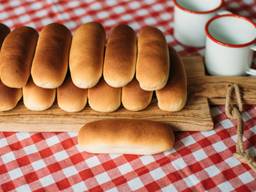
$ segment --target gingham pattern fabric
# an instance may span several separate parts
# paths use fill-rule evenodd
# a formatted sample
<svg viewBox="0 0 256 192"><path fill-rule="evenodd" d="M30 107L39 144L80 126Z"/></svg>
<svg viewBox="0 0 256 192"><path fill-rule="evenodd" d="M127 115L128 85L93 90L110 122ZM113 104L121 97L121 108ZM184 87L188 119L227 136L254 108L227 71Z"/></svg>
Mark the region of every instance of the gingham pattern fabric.
<svg viewBox="0 0 256 192"><path fill-rule="evenodd" d="M123 155L93 155L85 152L77 146L76 132L63 133L22 133L0 132L0 191L19 191L23 192L32 191L150 191L182 191L186 192L195 191L238 191L242 192L249 191L256 191L255 173L246 165L240 163L233 155L235 151L236 131L234 123L227 118L224 112L224 107L212 107L212 113L215 124L215 129L207 132L188 132L176 133L176 144L174 149L159 155L149 156ZM47 0L13 1L0 1L0 21L12 28L22 25L32 26L40 30L45 25L52 22L61 22L73 30L82 23L90 21L97 21L102 23L108 32L113 25L120 23L127 23L136 30L145 25L153 25L159 27L165 34L169 44L182 54L203 53L203 50L187 48L177 43L173 38L173 1L160 1L154 0L138 1L123 1L111 0L101 1ZM256 154L256 108L252 106L247 108L243 115L245 126L244 140L246 148L252 153ZM249 17L255 21L256 17L256 0L228 0L225 8L239 14Z"/></svg>

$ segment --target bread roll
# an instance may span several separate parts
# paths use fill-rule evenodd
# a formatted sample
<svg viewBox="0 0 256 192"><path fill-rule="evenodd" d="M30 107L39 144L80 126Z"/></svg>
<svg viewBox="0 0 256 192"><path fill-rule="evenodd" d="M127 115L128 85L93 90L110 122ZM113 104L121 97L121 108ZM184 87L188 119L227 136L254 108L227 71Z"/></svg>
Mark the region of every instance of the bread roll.
<svg viewBox="0 0 256 192"><path fill-rule="evenodd" d="M134 31L129 26L125 25L119 25L112 29L111 33L107 42L104 64L103 75L105 80L110 86L115 87L122 87L126 85L133 79L135 72L136 57L137 51L136 39L136 35Z"/></svg>
<svg viewBox="0 0 256 192"><path fill-rule="evenodd" d="M101 77L102 73L104 54L104 49L106 38L105 31L101 24L93 22L81 25L75 32L72 41L69 64L71 75L72 80L75 85L80 88L90 88L96 85Z"/></svg>
<svg viewBox="0 0 256 192"><path fill-rule="evenodd" d="M33 82L32 78L30 78L27 84L23 89L23 101L26 108L33 111L41 111L45 110L49 108L53 105L55 98L55 94L56 90L54 89L46 89L39 87Z"/></svg>
<svg viewBox="0 0 256 192"><path fill-rule="evenodd" d="M121 88L114 88L109 86L102 78L98 84L95 87L88 89L88 101L91 108L96 111L101 112L112 112L118 109L121 103Z"/></svg>
<svg viewBox="0 0 256 192"><path fill-rule="evenodd" d="M1 63L1 79L4 84L9 87L14 88L21 88L25 86L27 82L30 75L31 66L38 37L38 32L33 29L29 27L19 27L8 34L3 43L1 49L1 53L0 57Z"/></svg>
<svg viewBox="0 0 256 192"><path fill-rule="evenodd" d="M67 112L77 112L82 110L86 106L87 100L87 89L81 89L75 86L72 81L70 77L68 76L65 80L63 84L58 88L57 89L57 98L58 106L63 110Z"/></svg>
<svg viewBox="0 0 256 192"><path fill-rule="evenodd" d="M148 91L158 90L162 88L166 85L169 75L169 67L168 46L164 36L161 31L156 28L147 26L142 28L139 32L138 37L138 55L136 67L136 77L139 82L141 88Z"/></svg>
<svg viewBox="0 0 256 192"><path fill-rule="evenodd" d="M145 109L151 102L152 97L153 93L152 91L146 91L140 88L138 81L134 78L129 84L122 88L122 103L124 107L128 110L133 111L139 111Z"/></svg>
<svg viewBox="0 0 256 192"><path fill-rule="evenodd" d="M31 74L34 82L38 87L47 88L51 89L59 87L63 82L67 73L69 52L71 40L71 33L64 25L53 23L44 27L40 33L32 66Z"/></svg>
<svg viewBox="0 0 256 192"><path fill-rule="evenodd" d="M0 79L0 111L7 111L12 109L15 108L15 107L22 96L22 90L20 89L10 88L4 85ZM3 41L10 31L8 27L3 24L0 24L0 48L1 48ZM1 68L1 61L0 63L0 70Z"/></svg>
<svg viewBox="0 0 256 192"><path fill-rule="evenodd" d="M181 110L185 105L186 104L187 96L187 80L186 73L183 62L182 61L176 52L173 48L170 48L169 53L170 51L170 60L172 64L172 66L170 72L170 77L168 81L166 86L163 89L156 91L157 101L158 99L158 105L161 110L170 111L172 112Z"/></svg>
<svg viewBox="0 0 256 192"><path fill-rule="evenodd" d="M78 142L80 146L84 148L87 152L94 153L117 153L128 154L147 155L159 153L167 150L173 147L175 141L173 132L171 127L165 124L158 122L144 120L120 119L110 119L106 120L102 120L89 123L82 127L79 132L78 137Z"/></svg>
<svg viewBox="0 0 256 192"><path fill-rule="evenodd" d="M22 95L22 89L10 88L6 86L0 81L0 111L7 111L12 109L15 108L15 107L20 99L21 99Z"/></svg>

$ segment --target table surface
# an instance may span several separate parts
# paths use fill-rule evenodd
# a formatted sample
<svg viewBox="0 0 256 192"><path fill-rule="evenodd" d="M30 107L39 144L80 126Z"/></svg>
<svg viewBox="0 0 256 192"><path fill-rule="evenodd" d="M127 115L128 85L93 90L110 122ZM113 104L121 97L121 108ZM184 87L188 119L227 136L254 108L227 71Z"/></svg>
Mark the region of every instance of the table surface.
<svg viewBox="0 0 256 192"><path fill-rule="evenodd" d="M256 191L255 173L246 165L240 163L233 155L235 151L236 131L234 122L230 121L225 114L223 106L218 106L211 109L216 129L206 132L184 132L176 134L176 143L175 148L164 153L152 156L120 155L94 155L87 153L78 147L75 132L61 133L22 133L0 132L0 191L114 191L198 191ZM52 22L61 22L73 30L82 23L90 21L97 21L102 23L108 32L113 25L120 23L127 23L137 31L143 26L148 25L157 26L164 32L169 43L182 54L191 54L198 53L203 54L204 50L184 47L176 42L173 37L173 1L160 1L155 0L137 1L108 0L104 1L74 1L54 0L20 1L16 0L8 1L1 0L0 5L0 21L12 28L23 25L31 26L39 30L45 25ZM256 154L256 107L249 106L243 114L245 125L244 141L246 148L252 153ZM226 2L225 8L243 16L256 20L256 0L230 0Z"/></svg>

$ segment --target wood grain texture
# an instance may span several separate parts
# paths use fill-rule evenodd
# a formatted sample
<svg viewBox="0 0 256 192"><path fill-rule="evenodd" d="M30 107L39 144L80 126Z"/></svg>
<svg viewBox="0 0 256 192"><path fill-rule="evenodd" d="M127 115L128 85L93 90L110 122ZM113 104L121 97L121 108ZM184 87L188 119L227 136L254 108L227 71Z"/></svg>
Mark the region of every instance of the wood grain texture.
<svg viewBox="0 0 256 192"><path fill-rule="evenodd" d="M61 110L55 104L51 109L40 112L36 112L28 111L21 101L15 109L8 112L0 112L0 131L19 131L42 132L76 131L87 122L101 119L114 118L147 119L165 122L174 126L176 130L185 131L196 131L209 130L213 129L213 124L209 109L208 100L209 100L214 104L224 104L225 101L226 87L229 83L238 83L244 91L243 97L246 103L256 104L256 79L251 77L217 77L205 75L202 57L198 56L183 57L188 77L189 89L189 97L187 105L182 111L173 113L159 110L155 101L145 110L138 112L127 111L122 106L118 111L111 113L102 113L93 111L87 106L83 111L75 113L68 113Z"/></svg>
<svg viewBox="0 0 256 192"><path fill-rule="evenodd" d="M210 104L216 105L225 104L226 91L228 84L233 83L238 84L242 91L243 95L243 102L247 104L256 104L256 78L249 76L236 76L232 77L218 76L211 76L205 75L205 71L202 57L196 56L192 56L194 57L189 57L183 58L186 65L186 70L188 75L189 93L190 95L204 97L209 99Z"/></svg>
<svg viewBox="0 0 256 192"><path fill-rule="evenodd" d="M176 130L187 131L209 130L213 128L210 112L209 111L208 102L206 98L192 98L183 111L173 113L162 111L158 108L155 100L145 111L136 112L128 111L121 107L118 111L110 113L102 113L91 110L88 106L83 111L75 113L68 113L61 110L55 104L52 108L42 112L27 111L22 102L13 110L4 113L0 113L0 131L19 131L42 132L78 131L85 123L92 121L102 119L113 118L146 119L165 122L174 126Z"/></svg>

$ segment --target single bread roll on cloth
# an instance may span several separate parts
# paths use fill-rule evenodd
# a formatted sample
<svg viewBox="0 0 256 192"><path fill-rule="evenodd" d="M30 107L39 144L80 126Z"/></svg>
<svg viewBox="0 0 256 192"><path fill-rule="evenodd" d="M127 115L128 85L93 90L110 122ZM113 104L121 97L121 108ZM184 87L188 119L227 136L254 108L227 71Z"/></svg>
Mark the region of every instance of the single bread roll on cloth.
<svg viewBox="0 0 256 192"><path fill-rule="evenodd" d="M173 112L178 111L184 108L185 105L187 100L187 78L186 73L183 62L179 56L173 48L170 48L169 53L170 51L170 58L172 65L170 71L170 76L166 86L163 89L156 91L157 101L158 99L158 105L161 110Z"/></svg>
<svg viewBox="0 0 256 192"><path fill-rule="evenodd" d="M111 87L105 82L103 78L102 78L98 84L95 87L88 89L88 101L91 108L96 111L101 112L112 112L118 109L121 103L121 88L115 88Z"/></svg>
<svg viewBox="0 0 256 192"><path fill-rule="evenodd" d="M133 78L135 73L136 55L137 50L136 41L136 33L129 26L125 25L119 25L114 27L111 32L107 42L106 49L104 64L103 76L106 83L113 87L118 87L116 88L122 87L128 84Z"/></svg>
<svg viewBox="0 0 256 192"><path fill-rule="evenodd" d="M83 110L86 105L87 101L87 89L81 89L75 86L72 81L70 77L68 75L65 80L63 84L58 88L57 89L57 98L58 106L63 110L67 112L77 112Z"/></svg>
<svg viewBox="0 0 256 192"><path fill-rule="evenodd" d="M174 135L172 129L169 125L158 122L144 120L124 119L110 119L106 120L102 120L89 123L80 129L78 136L78 142L80 146L88 152L93 153L114 153L131 154L146 155L159 153L167 150L173 147L174 143Z"/></svg>
<svg viewBox="0 0 256 192"><path fill-rule="evenodd" d="M32 66L31 73L34 83L38 86L43 88L47 88L51 89L59 87L63 82L65 78L67 72L68 66L68 61L71 39L71 33L64 25L53 23L44 27L40 33Z"/></svg>
<svg viewBox="0 0 256 192"><path fill-rule="evenodd" d="M27 82L30 75L31 67L32 62L35 50L38 37L38 32L33 29L29 27L19 27L8 34L3 43L1 50L0 58L1 62L1 79L4 84L9 87L14 88L21 88L25 86Z"/></svg>
<svg viewBox="0 0 256 192"><path fill-rule="evenodd" d="M91 88L97 84L102 75L103 64L104 56L104 49L106 38L105 31L101 24L93 22L87 23L80 26L75 32L72 41L70 52L69 66L72 80L75 85L80 88Z"/></svg>
<svg viewBox="0 0 256 192"><path fill-rule="evenodd" d="M33 82L32 78L30 78L27 84L23 89L23 101L26 108L33 111L42 111L47 109L51 107L55 101L56 89L46 89L39 87Z"/></svg>
<svg viewBox="0 0 256 192"><path fill-rule="evenodd" d="M156 28L148 26L143 28L139 31L138 38L138 54L136 68L136 77L139 82L141 88L145 90L150 91L158 90L162 88L166 85L169 75L169 61L168 46L164 36L162 32Z"/></svg>
<svg viewBox="0 0 256 192"><path fill-rule="evenodd" d="M122 103L125 109L132 111L139 111L144 109L151 103L153 92L151 91L146 91L140 88L138 81L134 78L130 83L122 88Z"/></svg>

